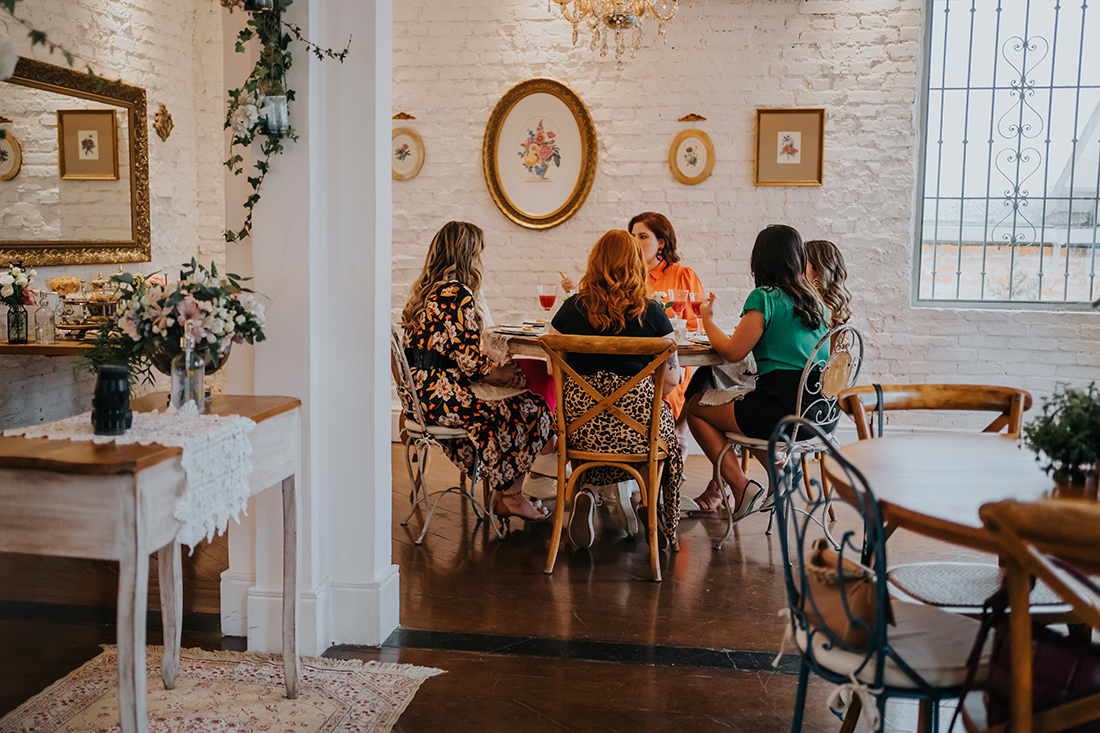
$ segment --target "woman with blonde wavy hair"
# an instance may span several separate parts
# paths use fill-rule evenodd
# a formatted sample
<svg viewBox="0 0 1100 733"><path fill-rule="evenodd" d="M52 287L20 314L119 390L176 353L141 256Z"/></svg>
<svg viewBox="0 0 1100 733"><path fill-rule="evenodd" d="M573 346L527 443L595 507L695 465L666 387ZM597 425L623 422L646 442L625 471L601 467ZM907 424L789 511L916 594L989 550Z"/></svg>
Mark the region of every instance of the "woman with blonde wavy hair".
<svg viewBox="0 0 1100 733"><path fill-rule="evenodd" d="M806 275L820 295L822 300L829 310L831 315L830 329L845 324L851 319L851 295L846 285L847 274L844 260L837 246L831 242L824 240L811 240L804 243L806 262Z"/></svg>
<svg viewBox="0 0 1100 733"><path fill-rule="evenodd" d="M647 297L645 261L638 241L627 231L611 230L601 237L589 255L586 273L581 279L577 294L566 300L552 320L551 333L612 337L658 337L672 335L673 328L662 306ZM668 459L662 477L661 531L657 534L664 545L675 534L680 508L679 491L683 473L682 455L675 436L672 410L667 403L662 403L659 435L668 445ZM603 394L610 394L646 366L650 357L617 355L565 354L566 362ZM577 447L605 450L612 448L626 452L645 452L648 448L643 437L604 414L577 430ZM590 547L594 539L595 496L587 488L575 493L568 529L569 541L576 547ZM644 380L616 404L626 410L637 410L636 418L645 422L652 402L654 386L651 380ZM566 380L563 408L568 422L594 406L594 401L576 383ZM586 484L603 485L629 480L624 471L600 466L586 473ZM673 354L662 376L665 392L681 382L682 372Z"/></svg>
<svg viewBox="0 0 1100 733"><path fill-rule="evenodd" d="M547 518L548 511L522 494L523 480L534 459L547 445L551 435L552 415L543 399L528 392L497 400L481 400L471 387L476 381L500 387L524 387L526 378L513 361L499 366L481 350L482 315L476 301L480 288L484 241L482 229L466 222L449 222L433 237L423 269L402 312L403 342L425 418L440 426L465 428L470 439L443 441L443 450L450 459L472 476L476 460L494 492L495 512L501 517L516 516L532 522Z"/></svg>

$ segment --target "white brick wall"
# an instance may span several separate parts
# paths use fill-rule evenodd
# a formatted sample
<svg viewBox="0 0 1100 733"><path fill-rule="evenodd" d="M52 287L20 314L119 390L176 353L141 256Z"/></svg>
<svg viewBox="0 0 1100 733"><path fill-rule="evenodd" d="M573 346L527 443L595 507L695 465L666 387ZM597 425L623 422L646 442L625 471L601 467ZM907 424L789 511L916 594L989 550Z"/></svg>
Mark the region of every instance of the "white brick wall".
<svg viewBox="0 0 1100 733"><path fill-rule="evenodd" d="M78 56L78 68L88 61L100 74L146 88L149 129L152 262L127 266L128 271L151 273L163 269L174 279L181 263L194 257L224 265L225 244L221 234L224 222L222 60L221 5L213 1L175 2L168 0L38 0L18 5L18 13ZM56 357L0 357L0 427L46 420L90 408L91 378L86 376L74 383L69 359ZM49 54L40 46L32 50L24 30L0 11L0 36L12 38L18 53L54 64L65 64L61 57ZM94 279L99 272L109 274L118 268L109 266L39 268L39 281L64 273ZM163 102L173 117L174 129L167 141L161 141L152 128L153 115ZM28 407L26 385L40 385L33 390L40 404ZM9 85L0 85L1 96ZM29 148L22 142L25 157Z"/></svg>
<svg viewBox="0 0 1100 733"><path fill-rule="evenodd" d="M914 308L910 305L917 71L920 31L920 0L736 0L685 3L668 30L667 48L654 41L656 23L648 22L643 48L622 72L588 49L589 33L583 25L577 49L570 48L571 25L547 12L544 0L408 0L395 6L393 112L411 112L417 120L395 122L418 130L426 145L426 162L417 179L394 183L394 318L398 314L435 230L449 219L472 220L487 231L486 297L493 312L538 311L532 290L539 277L563 269L577 279L591 245L607 229L625 227L631 216L649 208L668 214L676 229L683 258L718 296L723 315L732 324L751 286L748 259L756 232L769 223L791 223L807 238L832 238L846 254L857 325L865 332L869 348L863 382L988 382L1022 386L1041 398L1060 380L1080 382L1100 378L1100 319L1096 313L1075 313ZM563 225L542 233L525 230L507 221L491 201L481 170L482 139L490 112L501 95L518 82L536 76L552 77L574 88L592 112L599 138L599 166L592 192L579 213ZM756 107L826 107L824 187L753 187L754 112ZM714 142L717 160L711 178L691 188L677 183L667 168L668 148L677 133L692 126L705 130ZM683 123L677 119L693 111L708 118L705 122Z"/></svg>

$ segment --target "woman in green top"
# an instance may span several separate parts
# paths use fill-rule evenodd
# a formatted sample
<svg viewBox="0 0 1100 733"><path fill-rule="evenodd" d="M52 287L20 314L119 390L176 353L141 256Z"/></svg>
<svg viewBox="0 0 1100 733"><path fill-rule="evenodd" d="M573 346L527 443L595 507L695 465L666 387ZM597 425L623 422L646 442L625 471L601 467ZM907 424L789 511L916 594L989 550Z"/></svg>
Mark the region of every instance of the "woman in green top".
<svg viewBox="0 0 1100 733"><path fill-rule="evenodd" d="M740 321L732 336L725 334L713 321L714 294L702 306L700 315L712 347L729 362L741 361L752 351L758 367L756 388L739 400L720 405L701 406L697 395L687 403L689 429L708 457L714 461L726 445L725 432L734 432L766 440L782 418L795 412L802 372L815 346L828 331L828 314L806 276L805 254L800 234L790 226L771 225L758 234L751 256L751 267L756 287L746 299ZM767 492L759 483L746 477L734 452L727 452L719 470L727 485L724 489L735 503L734 521L747 516ZM713 480L695 501L702 509L713 510L722 504L721 488ZM765 456L761 453L757 458L764 464Z"/></svg>

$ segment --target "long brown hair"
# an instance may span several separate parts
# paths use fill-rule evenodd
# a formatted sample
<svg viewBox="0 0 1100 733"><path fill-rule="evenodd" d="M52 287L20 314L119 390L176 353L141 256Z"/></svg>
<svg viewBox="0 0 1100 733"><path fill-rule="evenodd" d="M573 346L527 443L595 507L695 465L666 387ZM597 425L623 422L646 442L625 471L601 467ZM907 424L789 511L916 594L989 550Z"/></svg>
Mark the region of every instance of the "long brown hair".
<svg viewBox="0 0 1100 733"><path fill-rule="evenodd" d="M646 285L646 270L641 248L636 239L624 230L611 230L602 236L590 252L586 271L579 284L577 296L589 323L597 330L603 332L617 332L623 330L629 321L640 321L646 309L647 290Z"/></svg>
<svg viewBox="0 0 1100 733"><path fill-rule="evenodd" d="M816 292L805 276L805 254L800 234L792 227L784 225L770 225L758 234L751 256L751 267L756 287L775 287L786 293L792 300L795 313L807 329L817 329L823 321L823 311Z"/></svg>
<svg viewBox="0 0 1100 733"><path fill-rule="evenodd" d="M477 297L482 277L480 255L484 248L483 231L471 223L452 221L444 225L434 237L429 248L423 270L414 285L402 314L402 326L408 331L415 327L416 322L425 309L426 300L438 286L448 282L456 281L467 287ZM481 314L478 308L477 316L479 329L481 324Z"/></svg>
<svg viewBox="0 0 1100 733"><path fill-rule="evenodd" d="M850 307L851 295L846 285L847 272L843 257L835 244L825 240L811 240L804 243L806 262L813 268L815 277L812 283L831 312L831 327L842 325L850 320L852 313Z"/></svg>
<svg viewBox="0 0 1100 733"><path fill-rule="evenodd" d="M628 225L628 231L633 234L633 228L636 223L641 223L651 230L661 243L657 253L657 258L662 261L673 263L679 262L681 258L678 254L676 247L676 237L675 232L669 220L662 214L655 212L644 212L632 218Z"/></svg>

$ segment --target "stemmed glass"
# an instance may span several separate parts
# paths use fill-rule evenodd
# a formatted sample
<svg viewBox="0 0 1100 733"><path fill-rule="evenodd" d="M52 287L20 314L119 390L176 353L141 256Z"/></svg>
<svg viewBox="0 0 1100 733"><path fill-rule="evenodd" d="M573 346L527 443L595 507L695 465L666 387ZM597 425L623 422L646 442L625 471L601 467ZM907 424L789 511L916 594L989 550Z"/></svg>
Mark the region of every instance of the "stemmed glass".
<svg viewBox="0 0 1100 733"><path fill-rule="evenodd" d="M684 319L688 300L688 291L683 289L673 289L669 291L672 304L672 308L677 318Z"/></svg>
<svg viewBox="0 0 1100 733"><path fill-rule="evenodd" d="M551 310L556 302L557 292L560 283L556 281L548 281L538 284L538 296L539 302L545 313L548 319Z"/></svg>
<svg viewBox="0 0 1100 733"><path fill-rule="evenodd" d="M692 332L698 334L700 330L701 321L700 316L701 308L706 299L706 293L700 292L689 292L688 297L692 311L695 316L695 326Z"/></svg>

